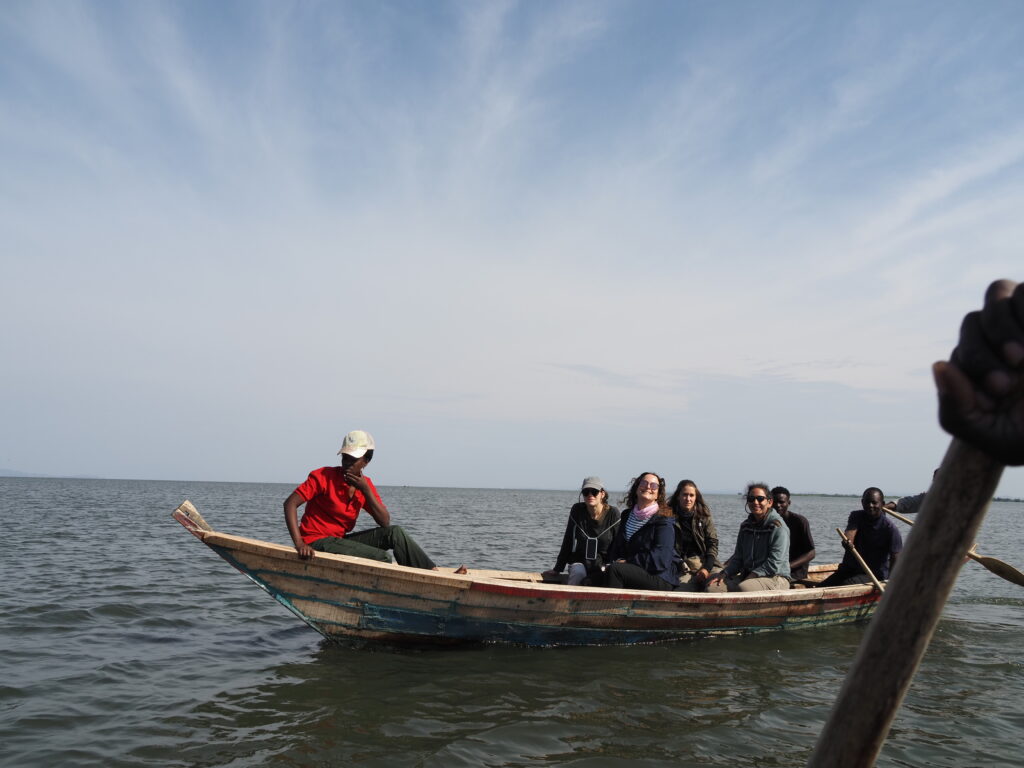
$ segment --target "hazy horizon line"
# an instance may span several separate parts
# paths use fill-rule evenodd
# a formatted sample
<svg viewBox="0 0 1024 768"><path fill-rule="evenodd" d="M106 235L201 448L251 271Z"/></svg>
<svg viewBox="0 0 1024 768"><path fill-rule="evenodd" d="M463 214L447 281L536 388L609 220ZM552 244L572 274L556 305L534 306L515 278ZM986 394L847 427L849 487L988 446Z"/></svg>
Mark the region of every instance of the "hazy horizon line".
<svg viewBox="0 0 1024 768"><path fill-rule="evenodd" d="M0 468L0 479L88 480L115 482L146 482L234 484L274 485L293 486L293 482L275 481L224 480L175 479L111 477L87 475L53 475L38 473L32 473ZM391 483L379 484L379 488L420 488L436 490L452 489L457 490L488 490L527 491L571 493L577 490L572 488L556 488L493 486L461 486L447 485L437 486ZM806 491L790 493L792 497L840 497L859 498L860 494L853 492L840 492ZM743 496L742 492L714 490L701 491L707 495L722 496ZM994 497L994 500L1016 502L1024 502L1024 499L1012 497ZM887 494L886 498L896 498L915 494ZM625 494L627 489L612 492Z"/></svg>

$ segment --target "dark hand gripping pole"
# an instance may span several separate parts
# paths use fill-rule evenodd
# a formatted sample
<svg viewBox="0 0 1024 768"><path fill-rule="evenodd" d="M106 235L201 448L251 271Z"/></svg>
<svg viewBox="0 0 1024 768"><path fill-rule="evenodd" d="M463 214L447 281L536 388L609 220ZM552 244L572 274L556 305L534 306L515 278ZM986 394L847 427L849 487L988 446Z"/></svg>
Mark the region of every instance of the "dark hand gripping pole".
<svg viewBox="0 0 1024 768"><path fill-rule="evenodd" d="M961 326L959 341L948 362L936 363L933 367L939 398L939 422L954 438L926 496L914 531L907 543L809 761L810 768L867 768L873 766L894 718L929 643L958 572L975 538L997 487L1004 465L1024 465L1024 285L1001 279L989 286L982 311L967 313Z"/></svg>

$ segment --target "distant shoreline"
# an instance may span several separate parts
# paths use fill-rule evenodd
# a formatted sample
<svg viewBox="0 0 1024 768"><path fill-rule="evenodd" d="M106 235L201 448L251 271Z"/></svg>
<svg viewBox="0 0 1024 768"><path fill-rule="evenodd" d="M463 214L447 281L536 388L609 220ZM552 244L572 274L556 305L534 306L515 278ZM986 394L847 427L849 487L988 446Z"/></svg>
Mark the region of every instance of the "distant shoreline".
<svg viewBox="0 0 1024 768"><path fill-rule="evenodd" d="M278 481L220 480L203 480L120 478L92 476L66 476L24 473L4 469L0 469L0 479L80 480L122 482L158 482L248 484L290 485L293 483ZM484 488L456 486L411 486L407 484L380 484L386 488L407 488L412 487L423 488L473 490L537 491L559 493L572 493L577 489L527 488ZM793 499L815 497L842 498L859 498L857 493L825 493L805 492L792 494ZM994 497L993 501L1005 503L1024 503L1024 498ZM724 496L742 496L734 491L722 492L709 491L707 495ZM612 495L624 494L625 490L611 491ZM893 499L900 498L900 494L888 494Z"/></svg>

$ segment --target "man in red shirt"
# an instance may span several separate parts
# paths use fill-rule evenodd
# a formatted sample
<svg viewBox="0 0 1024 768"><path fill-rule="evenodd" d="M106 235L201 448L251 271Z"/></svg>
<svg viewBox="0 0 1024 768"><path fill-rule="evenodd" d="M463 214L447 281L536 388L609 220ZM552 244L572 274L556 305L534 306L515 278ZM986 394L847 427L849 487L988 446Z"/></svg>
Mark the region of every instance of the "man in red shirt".
<svg viewBox="0 0 1024 768"><path fill-rule="evenodd" d="M305 482L298 486L284 502L284 515L290 535L300 558L307 559L319 551L391 562L386 550L393 550L397 564L426 569L436 569L435 564L401 527L390 525L390 515L371 479L361 472L374 456L374 441L366 431L356 430L347 434L339 451L341 466L323 467L312 471ZM349 534L363 508L373 517L378 527ZM297 509L305 503L306 507L301 522L297 521Z"/></svg>

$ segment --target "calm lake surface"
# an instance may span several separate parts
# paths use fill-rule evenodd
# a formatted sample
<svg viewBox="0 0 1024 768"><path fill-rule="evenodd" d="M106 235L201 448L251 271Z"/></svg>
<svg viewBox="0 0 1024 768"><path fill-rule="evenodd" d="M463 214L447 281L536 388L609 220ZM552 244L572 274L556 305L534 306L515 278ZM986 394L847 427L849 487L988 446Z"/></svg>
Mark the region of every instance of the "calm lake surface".
<svg viewBox="0 0 1024 768"><path fill-rule="evenodd" d="M329 644L170 519L180 501L191 499L215 529L288 544L280 506L292 485L0 478L6 539L0 565L0 766L619 766L804 766L865 629L861 626L703 640L662 646L566 649L498 647L430 651L357 650ZM1024 746L1024 591L970 562L964 567L940 626L882 753L879 766L1021 766ZM552 566L574 492L405 488L380 489L393 515L442 566L542 569ZM979 538L978 550L1024 568L1023 504L995 503ZM809 516L821 563L840 558L836 528L859 503L856 498L796 496L793 509ZM728 556L743 512L738 496L708 497Z"/></svg>

